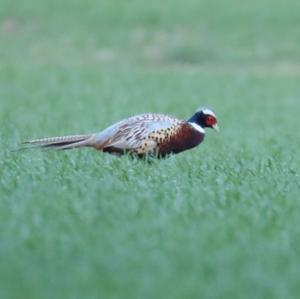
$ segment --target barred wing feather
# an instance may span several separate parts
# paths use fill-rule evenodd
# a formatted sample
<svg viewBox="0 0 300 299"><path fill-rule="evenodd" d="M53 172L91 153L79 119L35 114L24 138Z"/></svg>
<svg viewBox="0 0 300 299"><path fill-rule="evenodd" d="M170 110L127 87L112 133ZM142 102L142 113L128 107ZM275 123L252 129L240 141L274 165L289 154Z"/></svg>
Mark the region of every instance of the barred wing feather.
<svg viewBox="0 0 300 299"><path fill-rule="evenodd" d="M183 121L173 117L167 115L159 114L141 114L124 120L117 123L109 127L95 136L96 143L103 144L103 147L113 147L121 149L134 149L139 147L146 138L153 132L174 127L180 125Z"/></svg>

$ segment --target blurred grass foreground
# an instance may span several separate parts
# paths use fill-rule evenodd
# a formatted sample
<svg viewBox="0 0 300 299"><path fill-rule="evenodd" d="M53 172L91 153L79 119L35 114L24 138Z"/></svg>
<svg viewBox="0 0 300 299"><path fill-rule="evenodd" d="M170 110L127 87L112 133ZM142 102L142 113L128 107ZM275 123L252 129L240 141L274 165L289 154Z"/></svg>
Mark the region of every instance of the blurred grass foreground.
<svg viewBox="0 0 300 299"><path fill-rule="evenodd" d="M256 0L247 2L235 0L140 1L102 0L20 1L0 0L0 294L0 298L65 298L250 298L300 298L300 270L299 133L297 121L300 108L300 1ZM62 152L29 151L13 152L21 141L28 138L96 132L125 117L144 112L163 112L187 119L201 105L211 106L219 117L221 133L217 135L208 130L205 142L198 148L150 165L124 157L120 159L88 149Z"/></svg>

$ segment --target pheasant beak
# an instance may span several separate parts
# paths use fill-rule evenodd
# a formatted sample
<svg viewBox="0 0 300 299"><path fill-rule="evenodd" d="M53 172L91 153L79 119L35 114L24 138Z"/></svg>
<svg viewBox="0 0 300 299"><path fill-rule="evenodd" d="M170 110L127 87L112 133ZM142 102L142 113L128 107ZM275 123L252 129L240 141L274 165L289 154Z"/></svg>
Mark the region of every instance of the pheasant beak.
<svg viewBox="0 0 300 299"><path fill-rule="evenodd" d="M217 132L221 131L219 129L219 127L217 123L216 122L213 126L212 124L212 128Z"/></svg>

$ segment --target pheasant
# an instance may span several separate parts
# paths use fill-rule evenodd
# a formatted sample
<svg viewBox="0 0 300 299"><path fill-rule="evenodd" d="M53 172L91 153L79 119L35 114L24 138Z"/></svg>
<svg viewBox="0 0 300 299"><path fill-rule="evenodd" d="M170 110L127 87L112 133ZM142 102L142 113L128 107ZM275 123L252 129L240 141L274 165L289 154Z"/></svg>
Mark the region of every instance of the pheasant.
<svg viewBox="0 0 300 299"><path fill-rule="evenodd" d="M218 126L217 117L211 109L207 108L202 108L197 110L189 120L185 121L169 115L154 113L147 113L134 116L120 121L112 125L98 133L83 135L76 135L29 140L23 143L33 147L51 148L61 150L83 147L92 147L98 150L118 155L127 154L140 157L149 156L164 157L171 154L175 154L195 147L201 143L205 136L205 128L207 127L219 131Z"/></svg>

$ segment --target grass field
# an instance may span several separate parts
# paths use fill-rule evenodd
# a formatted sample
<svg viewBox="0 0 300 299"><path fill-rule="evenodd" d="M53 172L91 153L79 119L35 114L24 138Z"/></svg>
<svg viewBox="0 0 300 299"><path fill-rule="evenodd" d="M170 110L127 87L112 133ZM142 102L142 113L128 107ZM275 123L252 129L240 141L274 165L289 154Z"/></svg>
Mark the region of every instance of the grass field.
<svg viewBox="0 0 300 299"><path fill-rule="evenodd" d="M291 0L216 1L206 0L168 1L66 0L22 1L0 0L0 294L0 298L60 299L71 298L160 298L164 299L199 298L266 298L279 299L300 298L300 205L299 156L300 136L299 130L300 94L300 2ZM124 157L120 159L88 149L64 152L34 151L11 152L26 138L96 132L122 118L142 112L161 112L187 119L201 104L213 107L219 118L221 134L208 131L205 142L198 148L167 159L149 164Z"/></svg>

